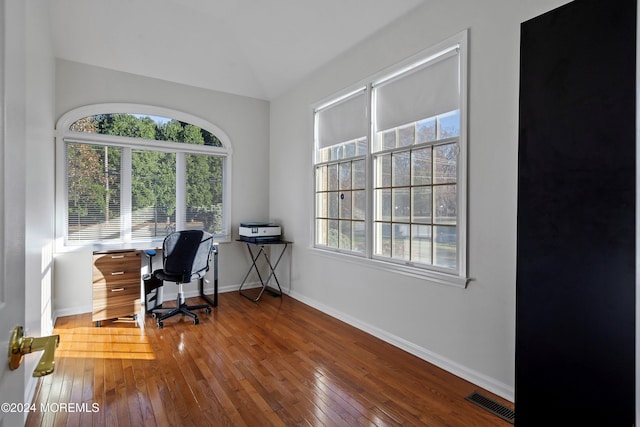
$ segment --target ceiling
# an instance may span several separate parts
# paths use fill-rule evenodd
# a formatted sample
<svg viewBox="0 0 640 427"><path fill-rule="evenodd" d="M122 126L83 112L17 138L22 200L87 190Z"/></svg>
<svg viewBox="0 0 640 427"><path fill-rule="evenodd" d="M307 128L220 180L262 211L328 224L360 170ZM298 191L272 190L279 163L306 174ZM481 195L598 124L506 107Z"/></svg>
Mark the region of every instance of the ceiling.
<svg viewBox="0 0 640 427"><path fill-rule="evenodd" d="M199 87L267 100L275 98L299 82L308 74L421 4L427 0L108 0L58 0L50 3L53 48L56 57L68 60Z"/></svg>

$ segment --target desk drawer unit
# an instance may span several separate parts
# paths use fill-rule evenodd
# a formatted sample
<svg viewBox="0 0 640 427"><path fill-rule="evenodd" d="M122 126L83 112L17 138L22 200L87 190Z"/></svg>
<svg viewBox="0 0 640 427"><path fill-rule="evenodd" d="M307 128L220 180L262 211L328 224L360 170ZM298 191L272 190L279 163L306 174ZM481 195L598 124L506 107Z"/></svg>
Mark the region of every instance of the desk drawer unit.
<svg viewBox="0 0 640 427"><path fill-rule="evenodd" d="M125 251L94 252L93 261L93 304L92 321L96 322L96 326L100 326L101 320L112 319L127 316L136 316L140 310L141 298L141 262L140 251Z"/></svg>

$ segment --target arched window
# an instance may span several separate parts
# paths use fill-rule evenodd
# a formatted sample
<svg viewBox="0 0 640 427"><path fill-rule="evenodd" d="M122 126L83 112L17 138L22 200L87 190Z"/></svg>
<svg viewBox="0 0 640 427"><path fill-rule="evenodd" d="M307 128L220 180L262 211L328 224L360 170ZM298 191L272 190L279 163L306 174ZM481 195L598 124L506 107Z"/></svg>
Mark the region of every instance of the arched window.
<svg viewBox="0 0 640 427"><path fill-rule="evenodd" d="M175 111L142 105L120 104L100 104L72 110L61 117L57 125L57 233L64 246L132 246L158 243L171 231L187 229L202 229L215 235L218 240L227 240L229 235L229 176L231 145L225 133L214 125L196 117Z"/></svg>

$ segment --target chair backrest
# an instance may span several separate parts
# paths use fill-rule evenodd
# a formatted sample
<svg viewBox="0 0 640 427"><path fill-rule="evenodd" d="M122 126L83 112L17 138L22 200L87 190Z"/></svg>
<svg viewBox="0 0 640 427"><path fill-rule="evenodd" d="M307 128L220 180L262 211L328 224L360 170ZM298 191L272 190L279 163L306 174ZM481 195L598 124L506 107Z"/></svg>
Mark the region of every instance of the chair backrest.
<svg viewBox="0 0 640 427"><path fill-rule="evenodd" d="M186 283L192 280L203 277L206 272L209 268L209 257L213 241L213 236L202 230L182 230L170 234L164 239L163 246L163 270L167 273L173 275L178 275L182 277L182 283Z"/></svg>

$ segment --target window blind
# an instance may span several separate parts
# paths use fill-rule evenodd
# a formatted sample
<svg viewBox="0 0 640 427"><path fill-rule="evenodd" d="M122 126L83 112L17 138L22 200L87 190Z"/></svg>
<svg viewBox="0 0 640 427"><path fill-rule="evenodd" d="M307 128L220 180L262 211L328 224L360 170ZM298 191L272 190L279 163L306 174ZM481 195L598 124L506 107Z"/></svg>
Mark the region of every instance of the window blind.
<svg viewBox="0 0 640 427"><path fill-rule="evenodd" d="M367 110L367 100L366 91L363 89L358 91L354 94L338 102L325 107L316 111L316 117L318 136L318 149L320 149L344 142L351 141L362 137L366 137L368 133Z"/></svg>
<svg viewBox="0 0 640 427"><path fill-rule="evenodd" d="M120 204L121 200L120 189L120 166L121 152L120 148L98 145L67 143L66 148L67 174L65 183L67 190L67 229L69 241L96 241L120 238L121 223L120 218Z"/></svg>
<svg viewBox="0 0 640 427"><path fill-rule="evenodd" d="M459 108L460 89L459 84L459 49L453 49L425 64L411 69L392 78L385 79L374 85L375 107L376 130L381 131L424 119Z"/></svg>

